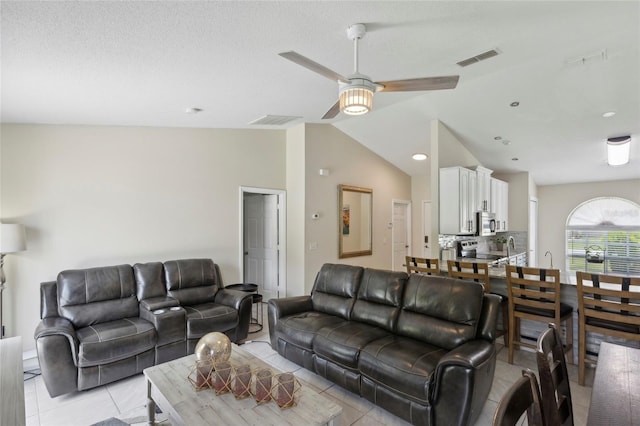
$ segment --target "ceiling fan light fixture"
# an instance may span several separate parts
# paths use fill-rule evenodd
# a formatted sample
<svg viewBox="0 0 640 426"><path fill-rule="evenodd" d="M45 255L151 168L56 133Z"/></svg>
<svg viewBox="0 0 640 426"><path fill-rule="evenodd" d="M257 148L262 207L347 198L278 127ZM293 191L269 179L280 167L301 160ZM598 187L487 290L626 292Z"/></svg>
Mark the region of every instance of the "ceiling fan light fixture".
<svg viewBox="0 0 640 426"><path fill-rule="evenodd" d="M373 108L373 91L367 87L357 86L354 87L350 86L340 92L339 98L340 106L340 110L346 114L351 115L362 115L367 113Z"/></svg>
<svg viewBox="0 0 640 426"><path fill-rule="evenodd" d="M610 166L618 166L626 164L629 162L631 136L623 136L621 137L613 137L607 139L607 161Z"/></svg>

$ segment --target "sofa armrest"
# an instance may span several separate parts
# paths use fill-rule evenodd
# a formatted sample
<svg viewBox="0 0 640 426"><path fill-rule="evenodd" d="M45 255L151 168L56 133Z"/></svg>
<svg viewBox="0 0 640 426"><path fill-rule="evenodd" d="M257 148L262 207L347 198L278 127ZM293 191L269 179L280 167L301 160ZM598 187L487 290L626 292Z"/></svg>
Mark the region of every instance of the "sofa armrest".
<svg viewBox="0 0 640 426"><path fill-rule="evenodd" d="M277 333L278 323L280 318L299 313L313 310L313 304L310 295L303 295L305 296L292 297L277 299L270 299L268 302L268 316L269 330L271 345L274 350L277 350Z"/></svg>
<svg viewBox="0 0 640 426"><path fill-rule="evenodd" d="M174 298L166 296L158 296L140 300L139 304L140 308L149 311L153 311L158 309L174 307L179 307L179 301Z"/></svg>
<svg viewBox="0 0 640 426"><path fill-rule="evenodd" d="M223 288L216 292L214 302L234 308L238 313L238 324L235 329L231 330L227 334L232 342L238 343L244 340L248 337L249 325L251 320L252 300L252 295L253 294L237 290Z"/></svg>
<svg viewBox="0 0 640 426"><path fill-rule="evenodd" d="M59 317L51 317L41 320L36 329L33 337L37 340L42 337L59 335L64 337L69 341L74 359L76 363L79 343L77 339L75 329L72 323L65 318Z"/></svg>
<svg viewBox="0 0 640 426"><path fill-rule="evenodd" d="M292 297L280 299L270 299L268 302L269 316L270 318L273 311L274 318L278 319L290 315L313 310L312 300L310 295L303 295L305 296Z"/></svg>
<svg viewBox="0 0 640 426"><path fill-rule="evenodd" d="M247 299L252 299L251 293L249 293L237 290L223 288L216 292L214 300L216 303L228 306L233 308L239 310L244 299L249 298Z"/></svg>
<svg viewBox="0 0 640 426"><path fill-rule="evenodd" d="M435 381L430 398L436 414L435 424L471 424L477 419L488 396L493 381L496 359L496 350L494 344L482 339L477 339L459 346L443 356L436 367L434 374Z"/></svg>
<svg viewBox="0 0 640 426"><path fill-rule="evenodd" d="M53 397L77 390L77 376L78 372L77 363L79 345L73 325L69 320L61 317L49 317L42 320L37 327L34 334L39 363L43 379L50 396Z"/></svg>

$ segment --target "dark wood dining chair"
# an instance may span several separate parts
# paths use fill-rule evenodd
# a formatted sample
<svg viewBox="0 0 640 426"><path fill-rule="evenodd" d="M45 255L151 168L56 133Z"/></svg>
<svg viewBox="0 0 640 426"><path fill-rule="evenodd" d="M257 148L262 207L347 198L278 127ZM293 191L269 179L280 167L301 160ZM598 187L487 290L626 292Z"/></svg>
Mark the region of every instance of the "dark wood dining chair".
<svg viewBox="0 0 640 426"><path fill-rule="evenodd" d="M489 268L487 263L482 263L465 261L449 260L447 262L448 275L453 278L472 280L483 284L485 293L491 293L490 288ZM502 309L503 325L502 330L497 330L496 337L503 336L505 346L508 347L509 343L509 337L508 328L509 322L507 296L496 294L502 298L501 309Z"/></svg>
<svg viewBox="0 0 640 426"><path fill-rule="evenodd" d="M573 307L561 302L559 270L555 269L547 269L510 265L506 265L506 272L509 308L509 348L508 363L513 364L514 351L516 347L523 346L536 349L536 345L523 341L520 334L520 319L542 322L546 324L551 322L560 327L564 321L566 332L566 341L565 350L571 363L573 363L573 323L572 319Z"/></svg>
<svg viewBox="0 0 640 426"><path fill-rule="evenodd" d="M577 281L577 294L579 307L578 330L579 385L584 385L585 379L585 364L597 364L598 361L586 358L587 348L587 333L592 332L640 342L640 277L624 277L620 276L596 274L577 271L576 275Z"/></svg>
<svg viewBox="0 0 640 426"><path fill-rule="evenodd" d="M574 426L571 392L566 360L561 337L555 324L550 323L549 328L542 333L537 340L536 353L544 419L550 425Z"/></svg>
<svg viewBox="0 0 640 426"><path fill-rule="evenodd" d="M542 409L541 396L539 386L534 372L529 369L524 369L522 372L523 377L519 379L508 389L499 402L492 423L493 426L513 426L521 424L520 420L526 412L528 426L546 426Z"/></svg>
<svg viewBox="0 0 640 426"><path fill-rule="evenodd" d="M439 259L435 258L425 258L406 256L405 261L407 272L408 274L415 273L431 275L440 275L439 263Z"/></svg>

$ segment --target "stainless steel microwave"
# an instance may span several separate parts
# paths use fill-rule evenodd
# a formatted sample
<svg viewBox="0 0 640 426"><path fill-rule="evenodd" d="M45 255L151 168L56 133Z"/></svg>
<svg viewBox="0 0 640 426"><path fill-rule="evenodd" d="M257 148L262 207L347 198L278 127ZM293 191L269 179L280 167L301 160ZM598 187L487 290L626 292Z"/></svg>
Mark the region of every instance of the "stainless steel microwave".
<svg viewBox="0 0 640 426"><path fill-rule="evenodd" d="M494 236L496 233L496 225L495 214L485 211L477 211L476 214L476 236Z"/></svg>

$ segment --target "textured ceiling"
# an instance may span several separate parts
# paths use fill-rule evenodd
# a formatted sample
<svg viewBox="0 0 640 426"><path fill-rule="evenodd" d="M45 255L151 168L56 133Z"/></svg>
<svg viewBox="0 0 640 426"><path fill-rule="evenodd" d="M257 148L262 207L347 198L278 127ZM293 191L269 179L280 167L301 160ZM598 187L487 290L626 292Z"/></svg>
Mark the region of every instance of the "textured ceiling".
<svg viewBox="0 0 640 426"><path fill-rule="evenodd" d="M538 184L546 184L640 178L640 1L386 2L211 2L1 2L2 122L156 126L247 128L250 122L268 114L302 117L293 123L317 122L337 98L337 84L276 55L291 49L342 74L352 73L353 47L344 30L352 23L364 22L369 30L360 44L360 71L376 81L458 74L461 80L455 90L406 93L377 93L372 113L359 117L338 116L329 122L412 175L425 174L428 166L410 159L411 153L429 150L430 120L439 119L451 129L483 165L500 172L529 171ZM606 165L605 139L624 134L633 134L632 159L628 165L614 168ZM496 47L502 54L463 69L456 62ZM189 106L204 109L200 114L184 114ZM618 114L606 120L601 113L612 110ZM510 141L509 146L493 140L497 136ZM515 109L508 105L517 99L521 105Z"/></svg>

